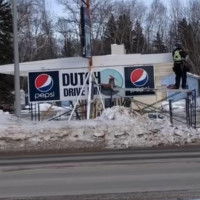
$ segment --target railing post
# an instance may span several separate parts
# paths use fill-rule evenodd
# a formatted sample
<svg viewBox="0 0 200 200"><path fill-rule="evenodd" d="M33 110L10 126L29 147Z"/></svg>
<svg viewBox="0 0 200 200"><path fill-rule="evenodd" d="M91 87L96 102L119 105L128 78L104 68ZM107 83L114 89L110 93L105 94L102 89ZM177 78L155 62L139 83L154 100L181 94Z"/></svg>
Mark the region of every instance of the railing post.
<svg viewBox="0 0 200 200"><path fill-rule="evenodd" d="M173 114L172 105L172 101L173 100L169 99L169 106L170 118L170 122L172 125L173 127Z"/></svg>
<svg viewBox="0 0 200 200"><path fill-rule="evenodd" d="M33 104L31 102L30 107L31 115L31 119L33 122Z"/></svg>
<svg viewBox="0 0 200 200"><path fill-rule="evenodd" d="M193 115L193 121L191 122L193 122L192 126L193 124L195 129L196 129L196 91L195 88L192 92L192 109L194 117Z"/></svg>
<svg viewBox="0 0 200 200"><path fill-rule="evenodd" d="M38 121L40 121L40 104L38 102Z"/></svg>
<svg viewBox="0 0 200 200"><path fill-rule="evenodd" d="M190 108L189 110L190 101L188 93L187 92L186 103L186 123L189 128L190 125Z"/></svg>

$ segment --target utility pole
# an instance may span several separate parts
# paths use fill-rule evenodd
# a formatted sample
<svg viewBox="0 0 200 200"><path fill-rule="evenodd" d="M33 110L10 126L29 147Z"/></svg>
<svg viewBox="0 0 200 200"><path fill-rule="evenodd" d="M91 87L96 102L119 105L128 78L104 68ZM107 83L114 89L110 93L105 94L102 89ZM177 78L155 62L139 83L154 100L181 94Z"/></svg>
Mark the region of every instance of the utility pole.
<svg viewBox="0 0 200 200"><path fill-rule="evenodd" d="M14 76L15 94L15 115L19 118L21 118L21 109L20 92L20 82L19 65L19 56L18 39L17 22L17 9L16 0L12 0L13 19L13 26L14 44Z"/></svg>
<svg viewBox="0 0 200 200"><path fill-rule="evenodd" d="M91 98L92 90L91 92L92 88L92 70L93 64L92 55L92 51L91 53L91 57L89 59L89 90L88 95L87 110L87 119L90 119L91 107ZM91 22L90 7L90 0L87 0L86 5L87 5L87 9L89 14L90 32L91 33ZM90 36L90 41L91 39L91 38ZM91 36L91 34L89 35Z"/></svg>
<svg viewBox="0 0 200 200"><path fill-rule="evenodd" d="M87 76L82 87L77 100L72 111L71 112L70 116L68 120L71 120L72 117L77 105L83 91L83 90L87 83L88 78L89 80L89 89L88 93L87 110L87 119L90 119L91 107L91 103L92 85L92 78L96 79L95 78L92 71L93 65L92 55L91 44L91 26L90 9L90 0L86 0L88 1L86 2L83 0L82 0L82 4L83 3L88 7L86 7L87 9L89 21L89 25L87 25L87 28L89 28L90 34L89 34L90 39L89 37L90 41L89 48L90 49L86 49L86 45L88 45L88 43L86 44L84 43L85 48L84 57L87 57L89 62L89 66L88 71L89 71ZM97 89L99 93L100 99L101 97L101 102L103 106L103 108L105 108L104 105L100 91L98 87L97 88ZM82 22L85 27L85 20L84 17L86 16L82 16L84 21L84 22ZM83 10L81 14L85 15L85 14ZM89 35L86 36L84 34L84 37L86 37ZM88 51L89 50L89 53Z"/></svg>

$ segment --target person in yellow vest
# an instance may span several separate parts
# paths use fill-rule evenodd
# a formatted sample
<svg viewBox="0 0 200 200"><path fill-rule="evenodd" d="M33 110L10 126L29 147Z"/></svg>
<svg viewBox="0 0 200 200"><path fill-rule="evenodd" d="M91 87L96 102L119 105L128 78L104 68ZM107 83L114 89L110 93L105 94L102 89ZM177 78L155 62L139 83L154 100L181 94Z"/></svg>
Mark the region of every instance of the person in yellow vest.
<svg viewBox="0 0 200 200"><path fill-rule="evenodd" d="M186 89L187 87L187 72L189 71L187 65L186 59L187 55L188 55L186 51L185 52L180 44L177 44L175 49L174 49L172 54L173 58L174 65L173 66L173 70L175 73L175 84L168 87L168 88L173 89L179 89L180 85L181 80L182 82L182 89Z"/></svg>

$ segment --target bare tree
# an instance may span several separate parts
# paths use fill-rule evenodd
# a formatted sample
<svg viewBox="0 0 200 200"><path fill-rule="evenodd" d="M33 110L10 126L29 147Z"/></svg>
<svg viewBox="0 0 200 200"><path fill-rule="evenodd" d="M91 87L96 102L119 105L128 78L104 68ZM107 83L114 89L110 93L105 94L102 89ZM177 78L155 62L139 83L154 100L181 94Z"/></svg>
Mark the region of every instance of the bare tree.
<svg viewBox="0 0 200 200"><path fill-rule="evenodd" d="M56 24L56 28L57 32L61 35L62 38L60 39L62 44L61 45L61 56L64 57L71 57L75 55L76 55L77 52L79 52L78 54L80 55L80 48L77 48L77 43L74 38L74 33L71 28L71 23L67 20L63 18L59 18Z"/></svg>
<svg viewBox="0 0 200 200"><path fill-rule="evenodd" d="M169 33L169 45L171 49L178 43L182 44L186 51L188 51L189 57L189 61L192 67L191 68L191 72L200 75L200 68L199 70L200 60L199 56L200 52L200 15L199 11L200 7L200 2L197 0L191 0L186 2L188 3L184 4L183 3L183 2L179 0L171 0L171 10L170 15L171 17Z"/></svg>
<svg viewBox="0 0 200 200"><path fill-rule="evenodd" d="M82 4L80 0L71 0L70 2L67 0L57 0L58 3L64 6L66 13L66 17L61 20L65 20L65 24L67 21L68 25L68 31L69 29L72 34L73 32L73 37L78 40L80 40L80 9Z"/></svg>
<svg viewBox="0 0 200 200"><path fill-rule="evenodd" d="M200 56L199 58L200 50L200 15L199 11L200 7L200 2L197 0L190 0L188 3L186 11L186 17L180 22L178 27L179 29L179 36L182 42L182 43L189 54L190 62L192 65L192 72L194 72L196 74L200 75L200 67L199 69L200 61Z"/></svg>
<svg viewBox="0 0 200 200"><path fill-rule="evenodd" d="M176 43L181 43L178 30L178 25L180 21L184 18L185 18L185 9L183 4L182 1L178 0L171 0L170 4L170 21L169 30L168 45L171 50L173 49Z"/></svg>
<svg viewBox="0 0 200 200"><path fill-rule="evenodd" d="M152 42L157 34L159 32L162 38L166 37L165 36L166 31L167 27L167 18L168 20L167 13L167 9L165 5L159 0L154 0L151 5L151 7L149 13L147 14L146 23L145 33L147 41L148 47L147 52L152 52Z"/></svg>
<svg viewBox="0 0 200 200"><path fill-rule="evenodd" d="M54 51L56 48L55 42L53 36L53 26L51 21L47 13L47 12L45 4L45 0L20 0L16 3L18 3L18 12L19 34L19 44L20 60L21 62L42 59L46 59L55 57L56 53Z"/></svg>
<svg viewBox="0 0 200 200"><path fill-rule="evenodd" d="M91 33L93 48L93 55L97 55L102 54L103 47L103 43L101 41L103 33L105 29L106 24L109 18L113 11L113 6L112 1L102 0L92 0L91 3L90 7L91 21L92 28ZM65 19L71 22L71 31L79 42L80 44L80 7L82 6L82 2L79 0L71 0L70 2L67 0L56 0L65 7L67 15Z"/></svg>
<svg viewBox="0 0 200 200"><path fill-rule="evenodd" d="M102 39L105 29L106 29L106 25L110 17L114 12L114 6L111 0L110 2L105 0L99 1L101 0L97 0L93 2L91 14L92 14L92 32L93 50L93 54L95 55L99 55L104 54L104 42L103 44Z"/></svg>

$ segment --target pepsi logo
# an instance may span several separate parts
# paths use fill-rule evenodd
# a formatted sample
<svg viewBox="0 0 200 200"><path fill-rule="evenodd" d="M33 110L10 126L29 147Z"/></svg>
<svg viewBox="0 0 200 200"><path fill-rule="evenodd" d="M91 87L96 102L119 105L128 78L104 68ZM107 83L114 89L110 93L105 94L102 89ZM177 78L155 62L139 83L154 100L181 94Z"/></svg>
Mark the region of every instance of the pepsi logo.
<svg viewBox="0 0 200 200"><path fill-rule="evenodd" d="M40 75L36 77L35 82L35 86L38 91L43 92L47 92L51 90L53 86L53 80L51 76L47 74L40 74Z"/></svg>
<svg viewBox="0 0 200 200"><path fill-rule="evenodd" d="M143 86L148 82L149 78L148 74L144 69L140 68L136 69L131 73L131 74L130 78L133 85L137 87L141 87Z"/></svg>

